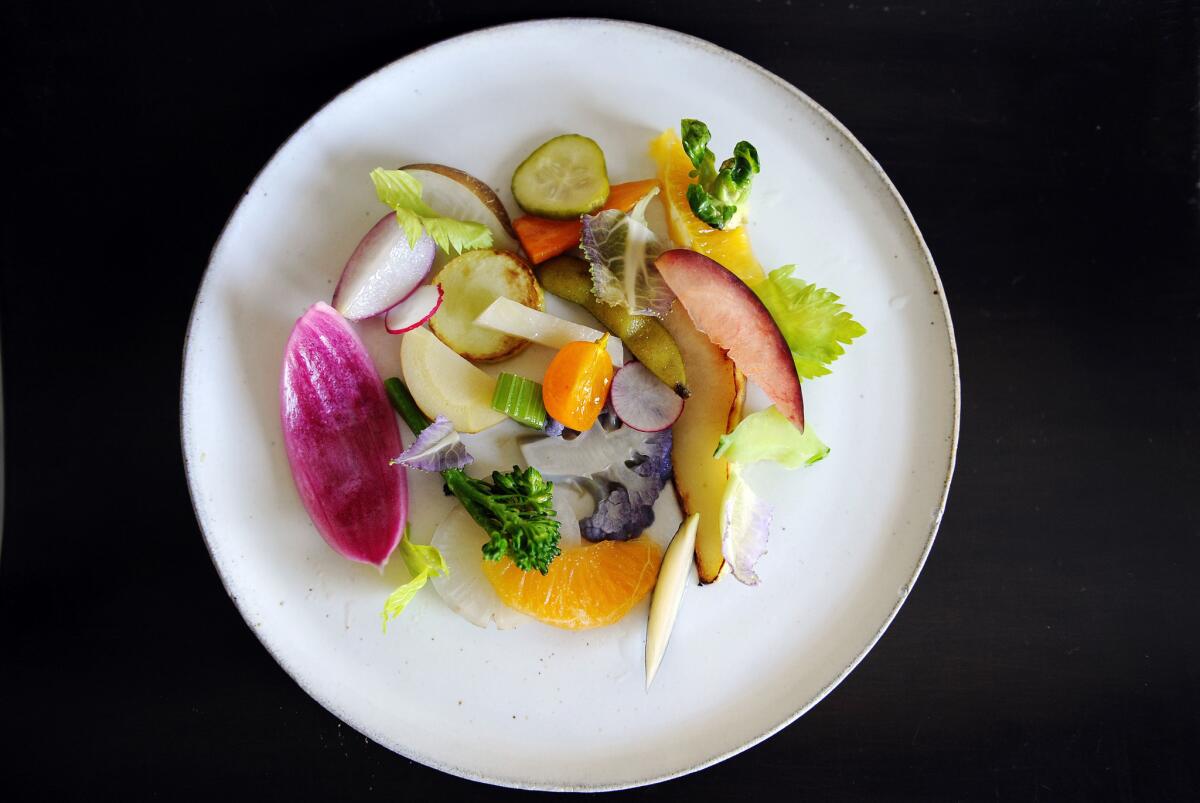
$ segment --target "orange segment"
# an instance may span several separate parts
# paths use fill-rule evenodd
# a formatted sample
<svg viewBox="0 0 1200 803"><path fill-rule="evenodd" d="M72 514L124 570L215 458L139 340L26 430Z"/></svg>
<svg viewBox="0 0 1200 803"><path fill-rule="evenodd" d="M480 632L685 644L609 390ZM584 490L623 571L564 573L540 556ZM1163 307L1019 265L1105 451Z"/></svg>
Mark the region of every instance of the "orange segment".
<svg viewBox="0 0 1200 803"><path fill-rule="evenodd" d="M624 542L608 541L567 550L553 561L547 574L543 575L536 571L523 572L507 557L499 561L483 560L484 573L504 603L547 624L567 629L584 629L610 625L621 619L654 588L662 558L660 549L645 537Z"/></svg>
<svg viewBox="0 0 1200 803"><path fill-rule="evenodd" d="M730 231L715 230L694 215L687 200L687 186L694 181L688 174L693 169L677 133L669 128L650 143L650 154L658 166L658 175L667 212L668 225L671 238L678 246L694 250L716 261L734 273L747 284L752 286L764 277L763 269L753 255L745 225Z"/></svg>

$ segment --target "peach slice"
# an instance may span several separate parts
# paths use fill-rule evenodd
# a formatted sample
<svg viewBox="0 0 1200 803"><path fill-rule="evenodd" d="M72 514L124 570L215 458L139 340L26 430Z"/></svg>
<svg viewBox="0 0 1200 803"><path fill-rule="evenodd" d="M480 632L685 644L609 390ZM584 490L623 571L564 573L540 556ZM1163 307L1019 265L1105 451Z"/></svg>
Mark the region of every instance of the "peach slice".
<svg viewBox="0 0 1200 803"><path fill-rule="evenodd" d="M761 387L775 405L801 432L804 427L803 399L798 373L787 343L767 309L751 289L733 273L709 257L686 249L673 249L657 257L656 267L684 307L695 326L728 354L739 370Z"/></svg>

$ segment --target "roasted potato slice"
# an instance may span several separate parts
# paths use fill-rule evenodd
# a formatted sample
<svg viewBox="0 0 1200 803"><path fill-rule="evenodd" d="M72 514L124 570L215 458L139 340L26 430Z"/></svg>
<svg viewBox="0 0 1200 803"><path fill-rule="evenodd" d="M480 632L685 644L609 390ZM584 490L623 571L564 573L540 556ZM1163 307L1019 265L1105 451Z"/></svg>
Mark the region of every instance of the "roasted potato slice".
<svg viewBox="0 0 1200 803"><path fill-rule="evenodd" d="M440 340L463 357L476 362L496 362L512 357L527 347L529 341L478 325L474 321L495 299L502 296L534 309L544 310L543 292L529 264L517 253L485 249L464 252L447 263L432 281L441 284L445 294L443 302L437 313L430 319L430 327Z"/></svg>

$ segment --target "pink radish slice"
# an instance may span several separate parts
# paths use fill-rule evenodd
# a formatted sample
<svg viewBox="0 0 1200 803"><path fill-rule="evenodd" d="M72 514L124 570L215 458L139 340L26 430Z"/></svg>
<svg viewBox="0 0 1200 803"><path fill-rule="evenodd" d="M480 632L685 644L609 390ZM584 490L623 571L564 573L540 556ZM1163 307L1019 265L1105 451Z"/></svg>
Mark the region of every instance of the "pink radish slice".
<svg viewBox="0 0 1200 803"><path fill-rule="evenodd" d="M390 213L373 226L361 240L347 262L333 296L332 305L348 320L362 320L383 313L411 294L427 276L432 266L437 246L425 231L416 244L410 247L406 233L396 220L395 213Z"/></svg>
<svg viewBox="0 0 1200 803"><path fill-rule="evenodd" d="M676 421L683 411L685 401L641 363L634 361L626 364L617 371L611 384L611 400L615 413L628 427L644 432L654 432L666 429Z"/></svg>
<svg viewBox="0 0 1200 803"><path fill-rule="evenodd" d="M401 334L421 326L435 314L441 305L444 295L441 284L421 286L405 299L387 311L385 318L385 326L388 332L394 334Z"/></svg>
<svg viewBox="0 0 1200 803"><path fill-rule="evenodd" d="M381 380L363 344L346 320L327 304L318 301L297 322L286 345L280 387L280 412L286 451L299 496L318 531L335 551L350 559L382 567L401 538L407 517L408 497L405 471L389 465L389 460L403 450L398 425Z"/></svg>

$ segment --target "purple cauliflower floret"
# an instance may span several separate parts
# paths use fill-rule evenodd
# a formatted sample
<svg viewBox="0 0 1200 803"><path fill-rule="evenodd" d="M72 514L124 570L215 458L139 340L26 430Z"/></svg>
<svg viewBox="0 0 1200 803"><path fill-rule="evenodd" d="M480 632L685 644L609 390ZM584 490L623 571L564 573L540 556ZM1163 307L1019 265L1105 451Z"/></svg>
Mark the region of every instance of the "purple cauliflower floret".
<svg viewBox="0 0 1200 803"><path fill-rule="evenodd" d="M672 474L671 452L672 438L670 429L661 432L645 434L642 440L631 451L631 455L623 464L615 465L585 484L597 498L597 507L594 513L580 522L581 535L589 541L626 540L640 534L654 522L653 506Z"/></svg>
<svg viewBox="0 0 1200 803"><path fill-rule="evenodd" d="M543 433L548 436L555 437L560 437L563 435L565 428L564 424L555 419L551 416L547 415L546 422L543 428Z"/></svg>
<svg viewBox="0 0 1200 803"><path fill-rule="evenodd" d="M634 504L631 500L629 490L623 486L617 485L598 504L595 513L580 522L580 530L583 537L590 541L617 540L624 541L641 533L653 523L654 515L652 507Z"/></svg>
<svg viewBox="0 0 1200 803"><path fill-rule="evenodd" d="M618 420L605 421L603 416L594 426L581 434L567 428L562 438L541 438L523 444L522 451L528 464L559 485L566 484L584 491L595 500L595 508L591 514L579 521L581 536L590 541L625 540L639 535L655 521L653 506L672 475L672 434L670 430L648 433L621 425Z"/></svg>

